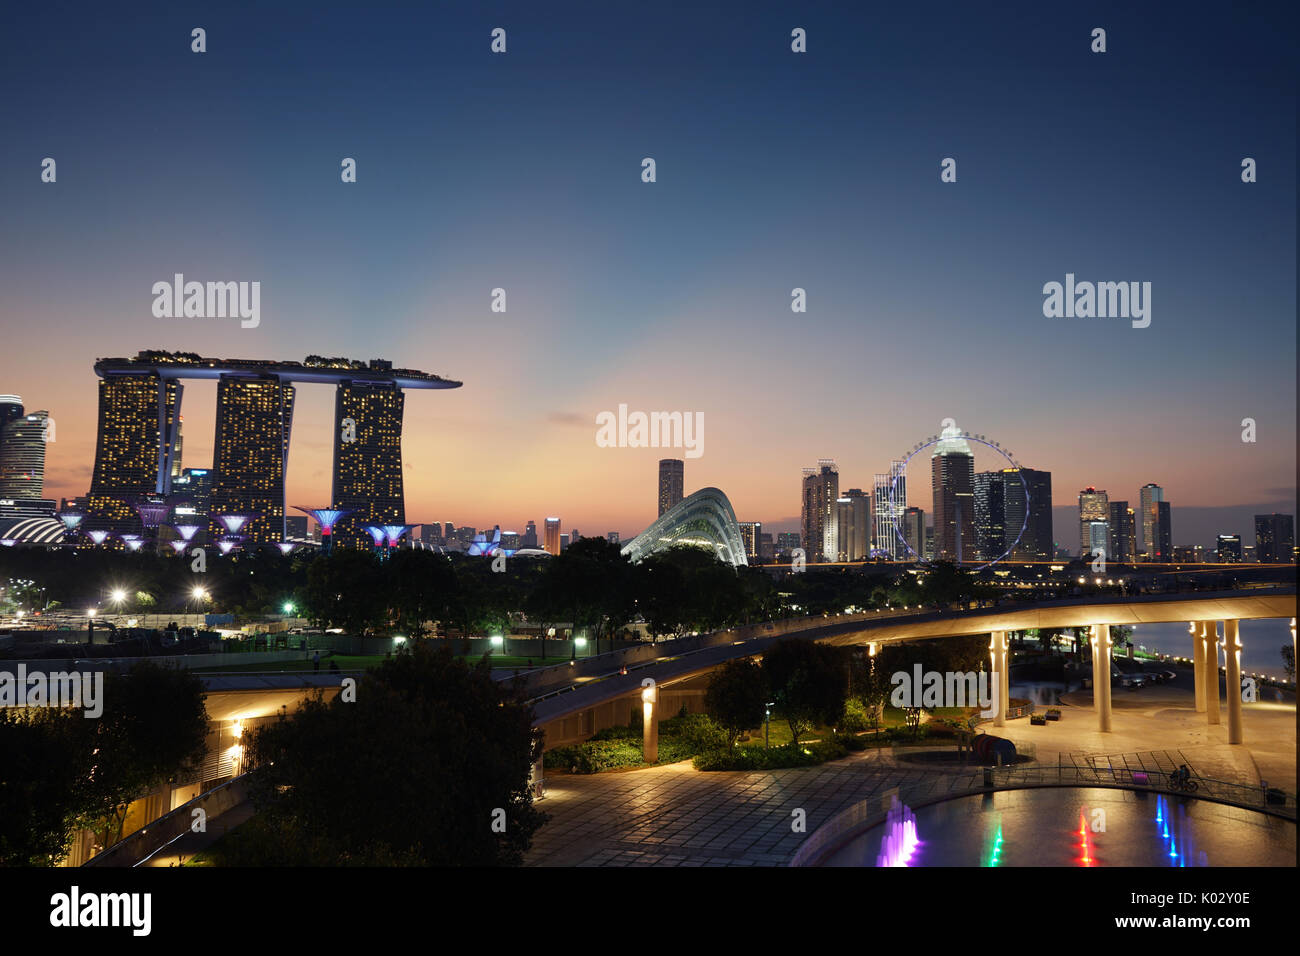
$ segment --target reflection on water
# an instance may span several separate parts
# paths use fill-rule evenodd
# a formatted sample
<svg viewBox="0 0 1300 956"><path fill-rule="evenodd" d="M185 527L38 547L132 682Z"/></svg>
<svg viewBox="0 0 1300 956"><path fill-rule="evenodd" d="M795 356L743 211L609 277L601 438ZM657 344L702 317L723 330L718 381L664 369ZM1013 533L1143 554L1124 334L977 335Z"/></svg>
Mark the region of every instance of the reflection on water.
<svg viewBox="0 0 1300 956"><path fill-rule="evenodd" d="M1255 812L1186 797L1098 788L1050 788L976 795L913 810L896 802L886 822L845 844L826 862L831 866L1170 866L1295 866L1295 823Z"/></svg>

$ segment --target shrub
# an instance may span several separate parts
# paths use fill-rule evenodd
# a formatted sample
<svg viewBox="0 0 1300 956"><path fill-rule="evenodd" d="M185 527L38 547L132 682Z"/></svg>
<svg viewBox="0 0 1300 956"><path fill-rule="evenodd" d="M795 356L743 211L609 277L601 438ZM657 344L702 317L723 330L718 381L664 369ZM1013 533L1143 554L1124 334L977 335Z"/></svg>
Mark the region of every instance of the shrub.
<svg viewBox="0 0 1300 956"><path fill-rule="evenodd" d="M871 713L859 698L850 698L846 703L845 714L839 725L839 729L847 733L856 733L872 729L875 725L871 718Z"/></svg>
<svg viewBox="0 0 1300 956"><path fill-rule="evenodd" d="M660 734L661 750L665 738L676 738L685 743L689 750L688 756L702 753L717 748L727 746L727 732L706 714L687 714L660 722Z"/></svg>

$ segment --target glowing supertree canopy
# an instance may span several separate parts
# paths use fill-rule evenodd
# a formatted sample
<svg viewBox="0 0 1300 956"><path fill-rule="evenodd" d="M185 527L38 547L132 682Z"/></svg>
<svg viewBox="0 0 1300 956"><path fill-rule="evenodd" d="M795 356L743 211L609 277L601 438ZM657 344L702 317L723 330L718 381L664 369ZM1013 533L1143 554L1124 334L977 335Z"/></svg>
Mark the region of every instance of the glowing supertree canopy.
<svg viewBox="0 0 1300 956"><path fill-rule="evenodd" d="M201 526L195 525L173 525L172 527L180 534L183 542L189 542L201 528Z"/></svg>
<svg viewBox="0 0 1300 956"><path fill-rule="evenodd" d="M370 534L376 546L381 546L386 538L386 531L383 527L370 525L364 529Z"/></svg>
<svg viewBox="0 0 1300 956"><path fill-rule="evenodd" d="M109 532L104 530L94 530L87 533L89 536L94 543L94 544L99 545L105 541L109 535Z"/></svg>
<svg viewBox="0 0 1300 956"><path fill-rule="evenodd" d="M83 513L69 512L61 512L58 516L65 526L66 529L70 531L76 528L85 517Z"/></svg>
<svg viewBox="0 0 1300 956"><path fill-rule="evenodd" d="M308 508L297 506L293 506L298 510L308 514L316 520L320 528L322 536L330 535L334 526L340 518L352 512L348 509Z"/></svg>
<svg viewBox="0 0 1300 956"><path fill-rule="evenodd" d="M143 524L147 528L157 527L163 523L169 509L169 505L151 502L134 506L141 519Z"/></svg>
<svg viewBox="0 0 1300 956"><path fill-rule="evenodd" d="M177 541L170 541L169 544L177 554L183 553L188 545L188 540L179 540Z"/></svg>
<svg viewBox="0 0 1300 956"><path fill-rule="evenodd" d="M408 531L411 526L405 525L386 525L382 529L390 547L395 546L403 535Z"/></svg>
<svg viewBox="0 0 1300 956"><path fill-rule="evenodd" d="M236 542L227 540L218 541L218 547L221 553L224 555L228 554L235 546Z"/></svg>
<svg viewBox="0 0 1300 956"><path fill-rule="evenodd" d="M233 515L222 515L218 517L229 533L233 535L238 533L240 529L249 521L252 516L239 514Z"/></svg>
<svg viewBox="0 0 1300 956"><path fill-rule="evenodd" d="M278 546L283 555L287 555L293 551L296 546L294 542L279 542Z"/></svg>
<svg viewBox="0 0 1300 956"><path fill-rule="evenodd" d="M137 551L142 545L143 543L142 539L136 535L122 535L122 539L130 551Z"/></svg>

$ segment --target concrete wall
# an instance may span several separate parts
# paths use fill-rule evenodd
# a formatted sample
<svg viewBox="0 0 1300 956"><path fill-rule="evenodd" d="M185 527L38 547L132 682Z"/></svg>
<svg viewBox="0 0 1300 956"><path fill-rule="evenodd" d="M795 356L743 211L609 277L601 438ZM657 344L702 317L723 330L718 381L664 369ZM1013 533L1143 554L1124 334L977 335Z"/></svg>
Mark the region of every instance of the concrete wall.
<svg viewBox="0 0 1300 956"><path fill-rule="evenodd" d="M303 651L278 651L274 652L181 655L169 656L92 658L82 659L40 659L0 661L0 670L15 672L18 664L22 663L28 672L41 671L46 673L58 671L91 671L119 669L126 670L136 663L146 661L162 666L186 668L215 668L224 665L244 665L302 660L307 656Z"/></svg>

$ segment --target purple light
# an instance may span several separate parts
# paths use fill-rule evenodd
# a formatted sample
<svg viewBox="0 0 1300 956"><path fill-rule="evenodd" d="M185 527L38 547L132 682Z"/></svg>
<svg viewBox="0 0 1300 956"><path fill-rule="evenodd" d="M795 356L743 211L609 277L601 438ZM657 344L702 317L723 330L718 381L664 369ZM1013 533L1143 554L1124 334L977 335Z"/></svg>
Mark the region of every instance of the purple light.
<svg viewBox="0 0 1300 956"><path fill-rule="evenodd" d="M0 539L0 546L13 547L17 543L16 539Z"/></svg>
<svg viewBox="0 0 1300 956"><path fill-rule="evenodd" d="M123 535L122 539L130 551L136 551L142 546L143 542L138 536L132 535Z"/></svg>
<svg viewBox="0 0 1300 956"><path fill-rule="evenodd" d="M386 533L384 528L376 526L366 526L366 530L371 536L376 546L382 545L384 541Z"/></svg>
<svg viewBox="0 0 1300 956"><path fill-rule="evenodd" d="M222 555L226 555L234 548L235 544L234 542L224 540L219 542L218 543L218 547Z"/></svg>
<svg viewBox="0 0 1300 956"><path fill-rule="evenodd" d="M168 505L160 503L146 503L135 507L145 527L158 527L166 516L169 509Z"/></svg>
<svg viewBox="0 0 1300 956"><path fill-rule="evenodd" d="M184 542L189 542L200 529L202 526L192 525L173 525L173 527L181 536Z"/></svg>
<svg viewBox="0 0 1300 956"><path fill-rule="evenodd" d="M388 525L383 527L383 532L387 540L390 547L395 546L402 536L408 531L410 526L404 525Z"/></svg>
<svg viewBox="0 0 1300 956"><path fill-rule="evenodd" d="M87 533L95 545L101 545L107 538L110 532L102 530L94 530Z"/></svg>
<svg viewBox="0 0 1300 956"><path fill-rule="evenodd" d="M884 825L884 836L876 864L879 867L909 867L909 860L920 843L917 831L915 816L910 808L900 803L895 795Z"/></svg>
<svg viewBox="0 0 1300 956"><path fill-rule="evenodd" d="M298 510L302 511L315 519L320 527L322 536L331 534L334 526L340 518L352 512L347 509L322 509L305 508L301 506L293 506Z"/></svg>
<svg viewBox="0 0 1300 956"><path fill-rule="evenodd" d="M282 554L286 556L292 552L296 545L292 542L279 542L278 546L282 553Z"/></svg>
<svg viewBox="0 0 1300 956"><path fill-rule="evenodd" d="M188 546L188 542L184 540L179 541L172 541L168 543L178 555L183 553Z"/></svg>

